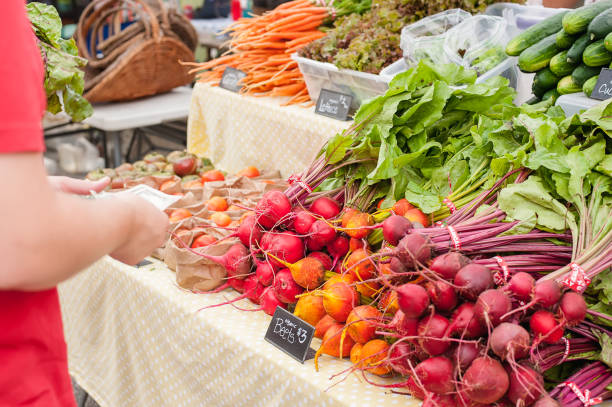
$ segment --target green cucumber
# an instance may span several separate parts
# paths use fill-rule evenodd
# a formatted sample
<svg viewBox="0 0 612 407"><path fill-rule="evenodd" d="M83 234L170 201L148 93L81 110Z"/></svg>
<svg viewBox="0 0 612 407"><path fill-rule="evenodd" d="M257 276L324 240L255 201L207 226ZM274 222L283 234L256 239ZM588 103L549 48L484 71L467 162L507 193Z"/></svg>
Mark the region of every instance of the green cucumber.
<svg viewBox="0 0 612 407"><path fill-rule="evenodd" d="M540 102L541 101L540 97L536 96L534 96L525 102L525 104L530 105L534 105Z"/></svg>
<svg viewBox="0 0 612 407"><path fill-rule="evenodd" d="M548 91L542 96L542 100L548 100L546 99L552 98L554 103L559 96L560 96L557 90L558 89L552 89Z"/></svg>
<svg viewBox="0 0 612 407"><path fill-rule="evenodd" d="M567 54L568 62L576 64L580 63L582 60L582 55L585 49L591 42L587 33L578 38L570 48Z"/></svg>
<svg viewBox="0 0 612 407"><path fill-rule="evenodd" d="M561 49L569 49L578 37L578 36L568 34L562 29L557 32L556 37L556 42L557 46Z"/></svg>
<svg viewBox="0 0 612 407"><path fill-rule="evenodd" d="M560 51L556 44L556 34L552 34L526 49L521 53L518 59L518 67L524 72L535 72L546 67L554 55L555 56Z"/></svg>
<svg viewBox="0 0 612 407"><path fill-rule="evenodd" d="M571 74L576 67L577 64L572 64L567 62L567 51L562 51L557 54L550 60L549 65L551 72L560 77L563 77Z"/></svg>
<svg viewBox="0 0 612 407"><path fill-rule="evenodd" d="M557 85L557 90L560 95L562 95L580 92L582 91L582 87L575 83L570 74L560 80Z"/></svg>
<svg viewBox="0 0 612 407"><path fill-rule="evenodd" d="M552 34L556 34L562 27L562 23L563 17L569 12L562 12L554 15L530 27L509 41L506 47L506 53L512 56L516 56L526 49Z"/></svg>
<svg viewBox="0 0 612 407"><path fill-rule="evenodd" d="M612 54L605 48L604 44L604 40L599 40L588 45L585 49L583 53L583 62L588 66L595 67L599 66L608 65L612 60Z"/></svg>
<svg viewBox="0 0 612 407"><path fill-rule="evenodd" d="M574 82L581 86L589 79L596 76L600 73L601 69L600 67L590 67L586 65L582 64L573 70L571 75Z"/></svg>
<svg viewBox="0 0 612 407"><path fill-rule="evenodd" d="M590 97L594 89L598 79L598 75L587 80L583 85L582 90L586 95Z"/></svg>
<svg viewBox="0 0 612 407"><path fill-rule="evenodd" d="M546 91L553 88L556 88L556 86L561 77L556 75L547 67L537 72L534 79L534 85L537 89L541 90Z"/></svg>
<svg viewBox="0 0 612 407"><path fill-rule="evenodd" d="M605 37L604 41L604 45L607 50L611 52L612 52L612 32L611 32Z"/></svg>
<svg viewBox="0 0 612 407"><path fill-rule="evenodd" d="M532 84L532 94L539 98L543 96L549 89L545 89L541 87L534 81Z"/></svg>
<svg viewBox="0 0 612 407"><path fill-rule="evenodd" d="M580 7L565 14L562 20L562 24L565 31L569 34L577 34L586 32L589 24L596 16L611 7L612 7L612 0L600 0L598 2Z"/></svg>
<svg viewBox="0 0 612 407"><path fill-rule="evenodd" d="M598 14L589 24L587 31L589 35L591 40L595 40L604 38L608 34L612 32L612 7Z"/></svg>

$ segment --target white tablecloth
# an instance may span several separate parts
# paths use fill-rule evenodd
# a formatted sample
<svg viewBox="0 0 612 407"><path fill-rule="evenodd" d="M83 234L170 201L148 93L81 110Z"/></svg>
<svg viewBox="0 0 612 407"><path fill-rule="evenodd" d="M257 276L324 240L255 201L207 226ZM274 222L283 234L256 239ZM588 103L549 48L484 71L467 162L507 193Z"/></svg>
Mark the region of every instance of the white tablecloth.
<svg viewBox="0 0 612 407"><path fill-rule="evenodd" d="M84 389L103 407L119 407L244 406L341 407L345 406L410 407L420 405L418 401L407 396L397 395L365 383L361 377L354 375L326 391L337 380L329 381L330 376L349 367L350 363L323 355L319 361L321 369L317 374L312 359L302 365L263 339L271 317L261 312L246 312L237 310L229 305L197 312L203 306L219 303L237 294L229 292L197 295L183 291L176 286L174 273L159 261L139 269L106 258L59 286L65 334L68 347L70 372ZM246 299L238 303L241 308L254 307ZM320 342L314 339L312 347L317 348Z"/></svg>

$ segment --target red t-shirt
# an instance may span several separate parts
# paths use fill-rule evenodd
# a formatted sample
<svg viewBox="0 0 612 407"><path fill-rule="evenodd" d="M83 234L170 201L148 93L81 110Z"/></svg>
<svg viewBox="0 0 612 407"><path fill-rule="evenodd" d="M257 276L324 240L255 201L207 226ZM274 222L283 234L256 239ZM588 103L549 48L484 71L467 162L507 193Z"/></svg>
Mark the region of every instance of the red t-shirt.
<svg viewBox="0 0 612 407"><path fill-rule="evenodd" d="M29 406L51 407L76 405L67 368L67 355L57 289L35 292L0 291L0 407ZM27 152L42 152L44 148L41 120L45 107L46 99L43 87L44 72L41 58L32 29L26 15L24 0L2 0L0 15L0 94L0 154Z"/></svg>

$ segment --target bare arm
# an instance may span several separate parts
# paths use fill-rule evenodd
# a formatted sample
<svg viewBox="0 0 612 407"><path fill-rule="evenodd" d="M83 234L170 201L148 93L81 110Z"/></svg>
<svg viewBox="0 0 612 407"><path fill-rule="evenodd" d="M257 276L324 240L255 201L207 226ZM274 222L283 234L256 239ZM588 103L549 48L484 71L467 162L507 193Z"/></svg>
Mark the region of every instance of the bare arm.
<svg viewBox="0 0 612 407"><path fill-rule="evenodd" d="M137 197L115 198L96 201L88 200L56 191L48 182L41 155L37 153L0 154L0 173L5 174L0 181L2 196L0 203L0 282L0 289L38 290L52 287L76 273L106 254L110 254L122 261L132 264L138 262L164 241L167 224L167 217L151 205Z"/></svg>

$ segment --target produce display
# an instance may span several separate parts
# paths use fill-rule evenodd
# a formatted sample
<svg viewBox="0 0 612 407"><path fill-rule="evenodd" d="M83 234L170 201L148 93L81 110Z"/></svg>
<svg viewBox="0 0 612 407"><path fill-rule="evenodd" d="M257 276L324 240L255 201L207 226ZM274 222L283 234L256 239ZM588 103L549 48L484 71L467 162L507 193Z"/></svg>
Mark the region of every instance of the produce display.
<svg viewBox="0 0 612 407"><path fill-rule="evenodd" d="M168 185L178 183L184 188L203 185L204 182L223 180L225 176L220 171L215 170L208 159L198 157L184 151L174 151L165 156L157 152L153 152L144 156L143 160L132 163L125 163L114 169L107 168L95 170L87 174L86 179L96 180L107 176L111 178L110 189L122 189L144 183L161 190L165 193L181 193L180 189L172 188L172 192Z"/></svg>
<svg viewBox="0 0 612 407"><path fill-rule="evenodd" d="M509 42L505 50L508 55L519 56L518 66L523 72L537 72L532 89L534 95L541 100L551 98L555 100L560 95L583 92L589 96L592 92L598 75L603 67L608 67L612 61L612 47L610 43L612 31L612 1L604 0L573 10L557 14L527 29Z"/></svg>
<svg viewBox="0 0 612 407"><path fill-rule="evenodd" d="M319 28L333 19L349 14L362 12L370 8L370 0L334 0L328 5L324 2L313 3L309 0L294 0L283 4L259 17L239 19L227 29L230 35L230 50L228 54L201 64L196 64L191 72L196 74L199 81L218 84L227 66L246 72L247 76L242 82L244 86L241 90L248 94L271 96L292 96L286 104L310 103L310 101L304 80L295 61L289 56L311 41L326 35Z"/></svg>
<svg viewBox="0 0 612 407"><path fill-rule="evenodd" d="M583 406L585 393L592 404L612 397L611 325L612 207L612 101L605 102L580 115L568 118L549 101L518 107L512 104L515 94L503 77L475 85L476 73L453 65L438 66L422 60L416 67L395 77L386 94L362 104L352 127L330 140L308 170L290 178L288 189L265 191L253 206L241 205L242 217L229 228L211 228L227 237L197 244L173 234L173 241L189 252L225 269L227 275L213 292L231 287L243 295L200 311L213 313L212 308L247 298L271 316L279 305L316 327L315 336L322 339L314 364L324 363L321 354L351 359L352 367L340 375L357 373L372 385L395 389L424 400L424 406ZM206 252L221 242L228 246L222 255ZM382 381L375 376L399 376L397 382ZM231 204L217 200L218 209Z"/></svg>
<svg viewBox="0 0 612 407"><path fill-rule="evenodd" d="M47 4L32 2L26 5L28 17L35 33L46 71L44 84L47 97L47 110L54 114L64 111L75 121L81 121L93 114L93 109L87 100L82 97L84 86L84 73L81 68L88 62L84 59L78 56L78 51L74 39L66 40L61 37L62 23L56 8Z"/></svg>
<svg viewBox="0 0 612 407"><path fill-rule="evenodd" d="M391 0L373 0L371 10L361 16L357 15L349 15L336 21L333 29L329 31L326 36L311 43L299 51L300 56L323 62L333 63L339 68L347 69L377 74L385 67L401 58L402 52L400 45L400 32L403 27L422 18L447 10L459 8L471 13L482 12L489 5L495 2L490 0L469 1L459 0L435 2L425 1Z"/></svg>
<svg viewBox="0 0 612 407"><path fill-rule="evenodd" d="M177 287L201 295L231 290L240 294L196 310L215 313L215 308L230 305L243 311L262 311L271 316L280 306L313 326L320 343L314 359L315 370L330 357L348 359L347 368L332 377L335 383L355 374L367 384L418 398L424 407L583 407L612 398L612 98L569 118L553 102L560 95L593 90L602 67L612 66L612 0L603 1L554 15L510 40L484 35L486 47L477 35L453 35L453 54L462 62L448 65L436 61L437 47L428 48L409 70L393 77L385 94L362 102L350 127L329 139L309 167L285 180L251 166L233 175L218 170L210 161L184 151L147 154L142 161L89 173L89 179L111 176L110 190L118 191L142 184L182 198L166 209L171 225L166 244L153 253L175 273ZM219 58L192 66L198 80L218 86L227 66L246 72L241 92L256 96L288 96L287 104L310 104L310 96L292 53L348 69L375 74L401 57L399 31L407 24L453 7L476 13L490 4L490 0L431 2L399 0L292 0L259 17L238 19L229 29L230 51ZM477 78L513 55L522 71L535 73L533 91L539 102L516 106L516 92L505 77ZM478 21L489 19L503 36L499 17L465 15ZM78 90L82 76L64 83ZM46 43L71 48L57 38ZM237 305L246 298L254 305Z"/></svg>

